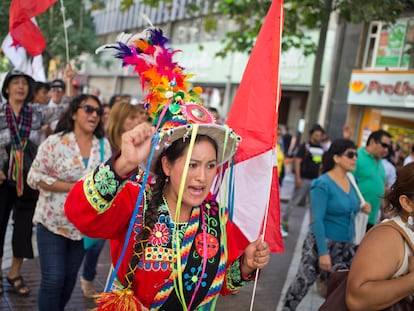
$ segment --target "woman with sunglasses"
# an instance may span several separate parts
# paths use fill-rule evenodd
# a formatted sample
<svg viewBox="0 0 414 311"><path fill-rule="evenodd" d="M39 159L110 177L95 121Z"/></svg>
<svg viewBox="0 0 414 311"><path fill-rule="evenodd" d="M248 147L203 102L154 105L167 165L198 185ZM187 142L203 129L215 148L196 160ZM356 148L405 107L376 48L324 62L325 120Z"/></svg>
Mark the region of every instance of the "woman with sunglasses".
<svg viewBox="0 0 414 311"><path fill-rule="evenodd" d="M308 291L309 287L314 283L319 275L322 280L326 280L330 272L349 268L355 252L356 246L353 241L355 231L354 226L356 213L360 210L369 214L370 208L369 202L360 206L356 191L348 178L347 173L354 170L357 157L356 148L353 142L347 139L337 139L331 145L327 152L323 169L323 174L312 182L311 189L311 205L312 219L310 231L304 241L299 269L293 282L290 286L284 298L284 311L295 310Z"/></svg>
<svg viewBox="0 0 414 311"><path fill-rule="evenodd" d="M67 109L63 114L58 122L55 134L49 136L39 147L38 152L29 172L27 181L30 186L40 191L33 222L36 226L41 274L41 280L38 298L38 304L39 310L63 310L69 300L77 278L77 274L82 262L85 252L81 234L67 219L64 212L64 205L68 193L76 182L80 178L99 164L111 156L111 150L109 142L104 137L104 132L101 119L102 113L102 107L98 97L91 95L83 94L73 98Z"/></svg>

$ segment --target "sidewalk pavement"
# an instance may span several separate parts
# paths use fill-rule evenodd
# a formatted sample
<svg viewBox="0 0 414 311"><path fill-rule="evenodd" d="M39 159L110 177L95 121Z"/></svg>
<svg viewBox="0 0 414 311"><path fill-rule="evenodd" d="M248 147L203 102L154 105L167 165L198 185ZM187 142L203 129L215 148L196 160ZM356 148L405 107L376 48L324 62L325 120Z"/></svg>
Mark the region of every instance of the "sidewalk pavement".
<svg viewBox="0 0 414 311"><path fill-rule="evenodd" d="M243 288L236 294L220 298L217 304L216 311L222 311L229 310L280 311L283 297L295 275L299 263L303 241L308 231L309 223L309 211L297 206L292 211L289 236L284 239L284 254L272 254L270 264L263 270L257 283L249 285ZM5 278L11 263L11 225L9 225L5 245L5 251L3 261L3 279L4 293L0 297L0 310L9 311L29 311L37 309L37 297L40 281L40 271L38 257L32 260L25 260L22 269L22 274L27 284L31 289L30 296L22 297L14 293ZM100 257L97 269L98 271L95 281L95 285L98 291L103 291L110 265L109 243L106 243ZM82 297L79 280L64 311L87 310L95 307L94 300ZM314 285L296 311L317 311L323 300L317 293ZM294 183L292 174L288 174L285 178L281 190L281 204L286 204L291 195ZM36 246L35 233L34 236L34 246Z"/></svg>
<svg viewBox="0 0 414 311"><path fill-rule="evenodd" d="M282 290L278 306L276 311L281 311L283 306L283 298L288 289L289 286L295 277L300 261L303 242L309 230L310 210L305 210L303 218L293 255L289 268L285 283ZM306 295L297 309L297 311L317 311L320 306L325 300L317 293L316 284L309 289L307 296ZM283 181L283 185L280 190L280 200L286 204L288 203L294 189L294 174L286 174L286 175ZM298 209L304 209L303 207Z"/></svg>

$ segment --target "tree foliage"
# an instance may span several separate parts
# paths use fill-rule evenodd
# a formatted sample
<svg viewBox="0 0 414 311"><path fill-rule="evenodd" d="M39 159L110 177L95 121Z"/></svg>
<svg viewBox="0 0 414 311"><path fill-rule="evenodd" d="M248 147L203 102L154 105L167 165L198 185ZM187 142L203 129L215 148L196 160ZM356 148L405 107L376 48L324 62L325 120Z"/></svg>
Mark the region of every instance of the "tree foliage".
<svg viewBox="0 0 414 311"><path fill-rule="evenodd" d="M284 0L285 17L282 41L282 49L286 50L293 47L302 49L306 56L316 51L316 46L307 34L307 30L318 29L324 24L328 22L331 12L337 11L342 19L347 22L358 23L363 21L378 20L393 22L399 15L403 9L410 5L411 0L366 0L362 1L350 0ZM225 33L224 46L219 55L224 56L230 52L236 51L250 53L265 16L272 1L268 0L207 0L205 1L191 1L187 6L188 14L200 15L208 6L209 10L205 20L205 29L216 30L214 20L218 13L237 23L237 29ZM156 7L162 2L172 5L172 0L141 0L145 4ZM134 4L134 0L122 0L121 5L122 9L126 10Z"/></svg>
<svg viewBox="0 0 414 311"><path fill-rule="evenodd" d="M90 10L86 10L85 5L81 2L77 0L64 0L65 12L66 20L69 25L67 28L69 52L70 59L74 61L78 68L81 64L81 54L86 52L92 54L99 45L95 33L95 28ZM43 54L44 58L45 67L46 69L50 59L56 60L60 68L64 68L66 61L66 48L62 13L60 1L58 1L44 13L35 18L45 38L47 45L46 49ZM11 0L0 1L0 19L8 22L0 23L0 38L4 38L9 31L9 9ZM92 1L92 8L97 8L101 1Z"/></svg>
<svg viewBox="0 0 414 311"><path fill-rule="evenodd" d="M404 9L414 9L413 0L366 0L362 1L352 0L284 0L284 22L282 38L282 50L287 50L292 47L301 49L305 56L316 53L312 80L312 84L309 92L305 115L306 124L304 133L306 134L309 125L315 123L320 110L320 81L323 57L328 29L329 20L332 12L337 12L342 22L358 23L378 20L393 23ZM233 51L250 53L254 45L256 37L272 1L268 0L209 0L208 4L209 12L206 21L220 14L236 23L237 28L226 33L224 41L224 46L219 55L224 56ZM316 45L307 33L310 30L319 30L319 40ZM198 7L193 3L200 3L200 1L192 1L195 15L200 15L205 9L205 0L202 7ZM141 0L146 4L156 6L161 2L171 3L172 0ZM124 0L125 8L134 0Z"/></svg>

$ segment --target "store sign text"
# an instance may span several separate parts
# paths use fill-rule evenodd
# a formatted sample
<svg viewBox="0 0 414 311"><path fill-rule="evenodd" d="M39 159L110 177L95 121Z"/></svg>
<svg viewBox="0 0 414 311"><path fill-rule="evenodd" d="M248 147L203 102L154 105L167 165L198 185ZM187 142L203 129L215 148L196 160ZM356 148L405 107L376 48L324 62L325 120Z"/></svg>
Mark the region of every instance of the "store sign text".
<svg viewBox="0 0 414 311"><path fill-rule="evenodd" d="M402 81L397 81L396 83L392 84L382 84L378 81L374 80L370 81L366 91L369 93L376 92L381 95L383 91L386 95L397 95L399 96L414 95L414 87L410 85L408 81L400 82Z"/></svg>
<svg viewBox="0 0 414 311"><path fill-rule="evenodd" d="M355 70L352 73L349 85L347 101L349 104L356 105L361 105L381 107L404 108L414 108L414 71L390 71L378 72Z"/></svg>

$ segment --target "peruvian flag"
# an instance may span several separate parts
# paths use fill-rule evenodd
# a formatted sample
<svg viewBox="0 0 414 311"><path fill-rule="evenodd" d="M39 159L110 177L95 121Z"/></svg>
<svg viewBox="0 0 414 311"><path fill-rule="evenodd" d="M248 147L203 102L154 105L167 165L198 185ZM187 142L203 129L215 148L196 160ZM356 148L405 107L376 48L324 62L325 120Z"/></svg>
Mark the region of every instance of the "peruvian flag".
<svg viewBox="0 0 414 311"><path fill-rule="evenodd" d="M31 61L27 56L25 49L21 46L13 46L13 41L9 32L3 41L1 46L3 53L7 56L14 67L14 69L19 70L27 74L32 77L35 81L39 81L46 82L46 77L45 70L43 64L43 58L41 54L33 57Z"/></svg>
<svg viewBox="0 0 414 311"><path fill-rule="evenodd" d="M13 45L15 46L22 45L29 55L35 56L42 53L46 46L46 42L39 28L30 19L44 12L57 1L55 0L12 0L10 10L9 30L13 40Z"/></svg>
<svg viewBox="0 0 414 311"><path fill-rule="evenodd" d="M242 139L235 157L234 174L235 185L233 222L239 230L237 239L239 249L244 249L247 244L255 240L264 232L264 239L269 245L272 252L283 252L283 241L280 230L280 206L276 154L278 115L278 105L280 101L281 90L279 76L279 63L281 48L281 35L283 23L283 0L277 0L272 2L246 67L244 74L228 116L227 123Z"/></svg>

